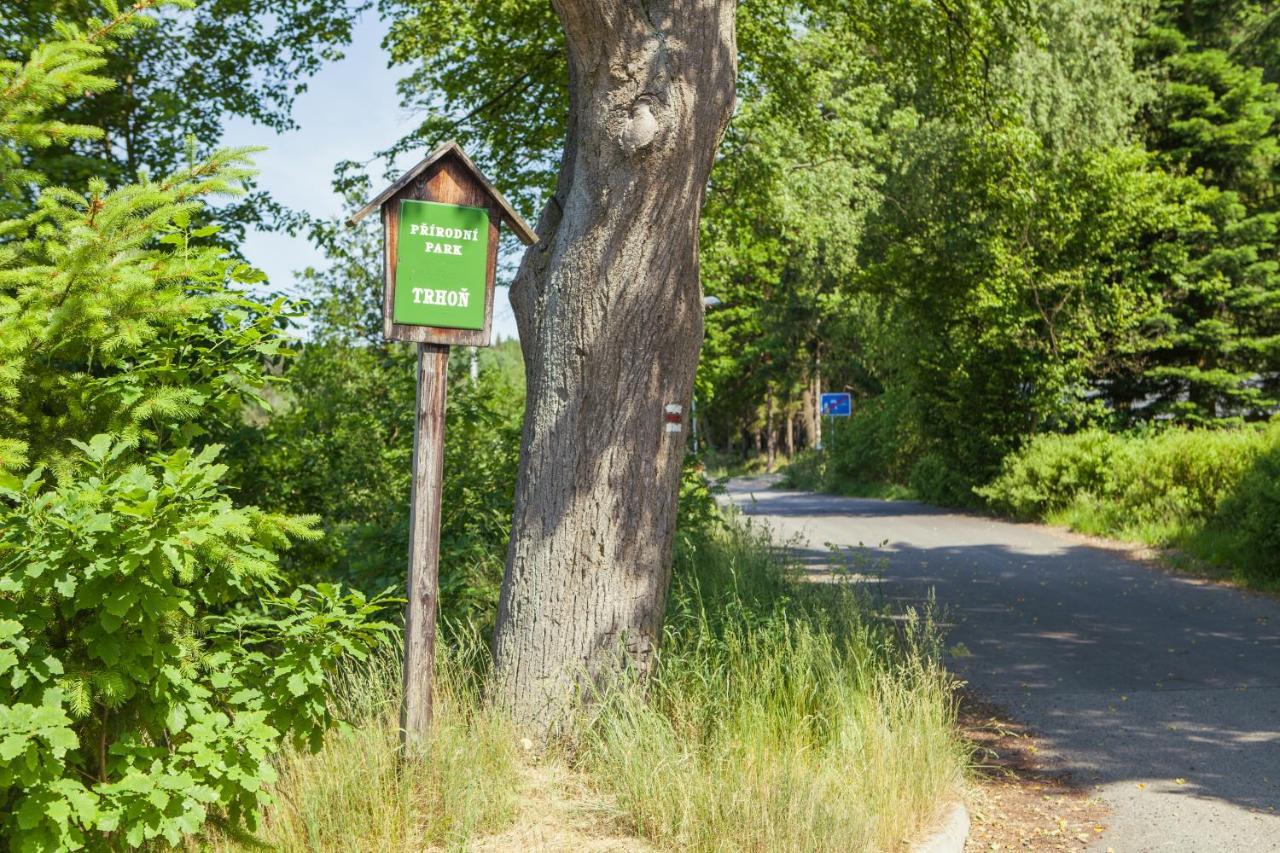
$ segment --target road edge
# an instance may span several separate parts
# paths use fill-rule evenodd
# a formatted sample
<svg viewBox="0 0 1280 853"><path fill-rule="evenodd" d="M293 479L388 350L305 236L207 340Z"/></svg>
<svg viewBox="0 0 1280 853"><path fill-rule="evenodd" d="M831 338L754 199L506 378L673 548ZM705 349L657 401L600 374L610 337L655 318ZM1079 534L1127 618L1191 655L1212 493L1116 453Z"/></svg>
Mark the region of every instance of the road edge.
<svg viewBox="0 0 1280 853"><path fill-rule="evenodd" d="M944 807L939 820L933 833L921 841L912 844L909 848L910 853L963 853L970 831L971 825L969 813L963 802L955 801Z"/></svg>

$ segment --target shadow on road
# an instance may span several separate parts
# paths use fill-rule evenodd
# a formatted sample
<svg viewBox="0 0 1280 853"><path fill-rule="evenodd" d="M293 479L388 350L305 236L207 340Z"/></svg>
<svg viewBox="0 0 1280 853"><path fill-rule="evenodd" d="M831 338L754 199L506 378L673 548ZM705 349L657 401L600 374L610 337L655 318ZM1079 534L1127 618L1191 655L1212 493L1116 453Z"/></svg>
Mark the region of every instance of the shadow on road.
<svg viewBox="0 0 1280 853"><path fill-rule="evenodd" d="M774 491L751 502L741 491L733 497L748 516L763 516L780 541L789 541L802 570L814 580L829 579L833 572L854 574L895 610L924 605L932 593L942 610L953 669L980 692L1032 723L1064 767L1085 783L1126 783L1135 797L1158 793L1224 802L1272 816L1280 806L1280 602L1171 575L1035 526L1011 524L908 502L889 502Z"/></svg>

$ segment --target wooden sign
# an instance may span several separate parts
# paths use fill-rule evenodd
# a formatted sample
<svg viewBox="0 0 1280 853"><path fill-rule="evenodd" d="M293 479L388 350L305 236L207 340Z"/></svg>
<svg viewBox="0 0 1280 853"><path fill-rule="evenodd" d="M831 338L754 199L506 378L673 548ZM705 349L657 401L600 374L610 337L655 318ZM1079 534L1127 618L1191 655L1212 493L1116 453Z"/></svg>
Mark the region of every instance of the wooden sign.
<svg viewBox="0 0 1280 853"><path fill-rule="evenodd" d="M526 246L537 241L535 233L484 176L456 142L450 141L439 147L350 218L354 224L375 210L381 210L384 239L384 334L386 339L448 345L488 346L490 342L494 285L501 225L506 224ZM469 313L459 309L464 289ZM476 280L483 260L484 282ZM474 322L477 307L482 313L480 322ZM455 294L453 306L448 304L450 291ZM435 304L438 297L446 301L442 307Z"/></svg>
<svg viewBox="0 0 1280 853"><path fill-rule="evenodd" d="M500 226L505 223L526 246L537 242L535 233L480 172L455 141L446 142L350 218L353 225L375 210L381 211L384 243L383 327L386 339L418 343L417 386L404 654L404 695L401 720L402 742L406 748L421 749L427 742L431 728L438 585L438 569L448 357L450 345L489 346Z"/></svg>
<svg viewBox="0 0 1280 853"><path fill-rule="evenodd" d="M487 290L487 262L489 235L488 211L482 208L405 199L400 202L392 318L393 324L479 330L485 327L485 297Z"/></svg>

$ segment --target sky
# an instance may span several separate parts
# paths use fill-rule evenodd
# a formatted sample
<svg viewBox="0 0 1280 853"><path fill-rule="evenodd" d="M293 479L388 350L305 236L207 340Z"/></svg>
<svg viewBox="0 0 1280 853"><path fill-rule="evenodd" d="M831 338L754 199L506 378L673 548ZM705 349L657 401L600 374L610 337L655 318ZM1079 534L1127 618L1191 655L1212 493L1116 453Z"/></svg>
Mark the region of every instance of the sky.
<svg viewBox="0 0 1280 853"><path fill-rule="evenodd" d="M309 81L309 89L294 102L293 117L299 128L282 134L239 118L228 123L223 142L226 146L265 146L267 150L256 155L259 186L282 204L326 218L350 214L330 186L334 165L341 160L368 161L377 151L390 146L414 125L413 117L400 109L394 86L399 75L388 68L380 43L387 28L376 16L367 12L356 28L344 59L325 67ZM324 264L323 256L304 238L277 233L250 232L243 249L248 259L267 273L273 285L291 290L295 271ZM496 289L493 319L494 339L518 337L505 286ZM405 171L428 151L405 155L394 165ZM505 269L513 269L513 258L500 259L499 282ZM384 172L380 163L373 166L373 175Z"/></svg>

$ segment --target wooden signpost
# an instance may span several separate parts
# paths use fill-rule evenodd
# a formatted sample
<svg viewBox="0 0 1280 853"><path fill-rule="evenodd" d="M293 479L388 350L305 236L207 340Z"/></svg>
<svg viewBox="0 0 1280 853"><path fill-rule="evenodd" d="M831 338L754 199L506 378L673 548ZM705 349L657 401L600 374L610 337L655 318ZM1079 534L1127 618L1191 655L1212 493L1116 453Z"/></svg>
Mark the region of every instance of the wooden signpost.
<svg viewBox="0 0 1280 853"><path fill-rule="evenodd" d="M450 345L489 346L500 225L505 223L526 246L537 242L536 234L483 175L455 141L444 143L349 219L353 225L375 210L381 211L384 239L383 327L386 339L418 343L417 387L404 654L404 695L401 718L402 740L407 746L425 743L431 726L438 583L438 565L448 358Z"/></svg>

